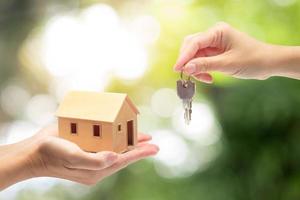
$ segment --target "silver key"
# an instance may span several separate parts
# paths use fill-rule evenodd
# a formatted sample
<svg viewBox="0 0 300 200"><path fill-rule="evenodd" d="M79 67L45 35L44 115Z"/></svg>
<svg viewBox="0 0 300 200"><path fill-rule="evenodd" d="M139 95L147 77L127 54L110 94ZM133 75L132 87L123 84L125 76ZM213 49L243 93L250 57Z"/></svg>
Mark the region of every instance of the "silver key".
<svg viewBox="0 0 300 200"><path fill-rule="evenodd" d="M192 102L196 87L194 81L193 83L190 79L186 80L185 80L182 79L177 81L177 94L182 101L183 101L184 115L185 123L188 124L189 124L191 120L192 108Z"/></svg>

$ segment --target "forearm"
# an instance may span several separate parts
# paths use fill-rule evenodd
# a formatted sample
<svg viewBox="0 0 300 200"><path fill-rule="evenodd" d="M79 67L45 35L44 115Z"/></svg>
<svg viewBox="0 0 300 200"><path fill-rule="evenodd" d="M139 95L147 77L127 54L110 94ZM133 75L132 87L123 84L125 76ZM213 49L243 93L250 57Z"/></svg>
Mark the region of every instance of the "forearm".
<svg viewBox="0 0 300 200"><path fill-rule="evenodd" d="M9 157L1 158L0 175L0 190L2 190L11 185L23 180L30 178L29 174L24 164L26 161L22 155L14 155L14 157Z"/></svg>
<svg viewBox="0 0 300 200"><path fill-rule="evenodd" d="M26 179L33 178L31 158L33 155L36 149L35 144L26 140L15 144L0 146L0 158L1 162L0 167L0 190L2 190L6 188L11 185Z"/></svg>
<svg viewBox="0 0 300 200"><path fill-rule="evenodd" d="M280 76L298 79L300 79L300 47L298 46L285 46L273 45L269 45L266 50L265 59L266 66L271 70L272 76Z"/></svg>

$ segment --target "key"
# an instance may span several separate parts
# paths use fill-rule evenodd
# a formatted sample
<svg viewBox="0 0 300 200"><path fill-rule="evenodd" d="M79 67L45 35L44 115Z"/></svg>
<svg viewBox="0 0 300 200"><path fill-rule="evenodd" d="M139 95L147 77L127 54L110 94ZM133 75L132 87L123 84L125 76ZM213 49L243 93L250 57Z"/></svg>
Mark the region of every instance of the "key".
<svg viewBox="0 0 300 200"><path fill-rule="evenodd" d="M195 83L189 80L178 80L177 83L177 92L180 99L182 99L183 103L184 113L185 124L189 124L191 120L192 108L192 103L193 97L195 93Z"/></svg>
<svg viewBox="0 0 300 200"><path fill-rule="evenodd" d="M192 108L192 103L193 97L195 93L195 83L190 80L191 79L185 80L182 79L177 81L177 94L182 101L183 102L184 114L185 123L188 124L189 124L191 120Z"/></svg>

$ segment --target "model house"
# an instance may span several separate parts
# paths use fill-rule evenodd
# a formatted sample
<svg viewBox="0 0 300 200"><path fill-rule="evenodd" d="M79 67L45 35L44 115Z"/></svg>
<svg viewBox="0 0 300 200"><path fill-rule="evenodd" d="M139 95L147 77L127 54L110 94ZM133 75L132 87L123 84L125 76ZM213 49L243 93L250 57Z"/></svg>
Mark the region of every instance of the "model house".
<svg viewBox="0 0 300 200"><path fill-rule="evenodd" d="M91 152L108 151L123 152L128 150L137 143L137 115L139 111L126 94L118 93L104 93L92 92L74 91L67 94L61 103L57 111L59 134L59 136L75 143L80 146L83 150Z"/></svg>

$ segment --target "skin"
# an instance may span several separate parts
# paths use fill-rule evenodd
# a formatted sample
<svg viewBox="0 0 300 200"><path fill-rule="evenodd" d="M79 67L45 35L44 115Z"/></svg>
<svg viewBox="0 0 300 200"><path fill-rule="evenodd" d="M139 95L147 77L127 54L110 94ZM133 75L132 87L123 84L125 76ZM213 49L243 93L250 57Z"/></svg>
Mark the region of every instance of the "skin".
<svg viewBox="0 0 300 200"><path fill-rule="evenodd" d="M2 164L0 166L0 190L2 190L13 184L30 178L46 176L66 179L87 185L93 185L102 180L106 177L111 175L131 164L147 157L155 155L159 150L157 146L147 142L151 140L151 136L143 134L139 134L138 139L138 144L136 148L123 154L119 154L112 152L106 151L95 153L89 153L82 150L75 144L66 140L62 139L58 137L58 131L56 126L52 126L43 129L38 133L32 137L14 144L0 146L0 159Z"/></svg>
<svg viewBox="0 0 300 200"><path fill-rule="evenodd" d="M263 80L273 76L280 76L298 79L300 79L300 47L294 46L284 46L268 44L257 40L223 22L217 24L207 31L194 34L187 36L184 40L177 60L174 66L174 70L178 72L183 71L184 73L192 76L200 81L207 83L212 83L213 79L210 72L220 72L233 77L244 79L254 79Z"/></svg>

